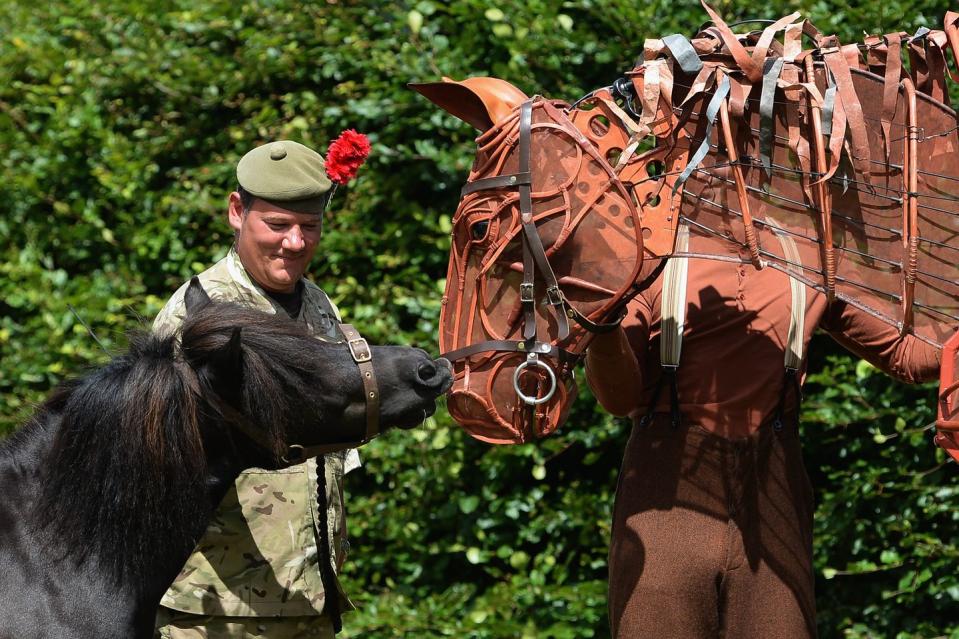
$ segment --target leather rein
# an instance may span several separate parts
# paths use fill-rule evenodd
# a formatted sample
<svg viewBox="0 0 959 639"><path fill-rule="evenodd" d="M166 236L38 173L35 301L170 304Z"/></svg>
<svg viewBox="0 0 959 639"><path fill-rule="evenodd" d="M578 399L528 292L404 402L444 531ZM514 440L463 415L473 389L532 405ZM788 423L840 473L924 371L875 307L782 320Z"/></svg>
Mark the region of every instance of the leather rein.
<svg viewBox="0 0 959 639"><path fill-rule="evenodd" d="M521 104L519 119L518 172L479 179L467 183L461 190L461 198L482 190L517 188L519 197L520 220L522 225L523 277L520 287L520 298L523 314L523 340L486 340L444 353L442 356L452 362L483 352L518 352L527 354L527 359L514 370L513 385L518 397L527 405L534 406L548 401L555 393L557 381L556 376L549 364L541 360L540 356L552 356L571 368L583 356L556 345L570 335L570 318L588 332L595 334L608 332L615 329L623 319L625 307L614 321L609 323L593 322L572 306L560 286L546 254L542 240L533 221L532 198L532 174L530 164L533 97ZM546 286L545 300L553 308L559 331L554 343L544 341L539 335L535 311L536 304L535 283L537 268ZM523 370L530 366L542 368L550 378L550 389L541 397L527 395L520 389L519 378ZM634 290L640 290L644 283L633 283Z"/></svg>

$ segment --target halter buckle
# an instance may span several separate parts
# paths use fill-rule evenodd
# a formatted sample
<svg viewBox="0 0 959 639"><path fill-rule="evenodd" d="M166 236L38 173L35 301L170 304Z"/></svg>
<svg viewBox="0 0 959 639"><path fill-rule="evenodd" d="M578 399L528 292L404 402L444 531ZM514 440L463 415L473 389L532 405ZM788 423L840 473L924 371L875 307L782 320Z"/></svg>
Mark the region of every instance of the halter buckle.
<svg viewBox="0 0 959 639"><path fill-rule="evenodd" d="M350 339L347 343L352 357L356 363L370 362L372 358L371 350L367 342L363 337Z"/></svg>

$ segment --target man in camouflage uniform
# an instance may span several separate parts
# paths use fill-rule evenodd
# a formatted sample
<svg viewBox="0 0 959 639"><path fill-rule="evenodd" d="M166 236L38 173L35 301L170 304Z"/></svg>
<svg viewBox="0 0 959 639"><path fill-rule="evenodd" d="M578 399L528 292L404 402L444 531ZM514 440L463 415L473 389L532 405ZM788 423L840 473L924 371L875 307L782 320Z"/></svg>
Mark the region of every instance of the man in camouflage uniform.
<svg viewBox="0 0 959 639"><path fill-rule="evenodd" d="M340 611L353 609L335 578L348 548L342 498L342 476L360 464L355 450L331 454L280 470L250 469L240 474L183 569L162 599L157 621L157 637L173 639L267 638L272 639L328 638L338 630ZM212 300L236 302L270 313L284 313L306 324L319 339L340 340L337 308L317 286L302 277L320 240L322 215L332 191L322 155L296 142L282 141L262 145L246 154L237 165L238 189L229 196L228 218L237 238L228 255L197 277ZM185 283L170 299L154 321L154 330L170 333L176 330L184 316Z"/></svg>

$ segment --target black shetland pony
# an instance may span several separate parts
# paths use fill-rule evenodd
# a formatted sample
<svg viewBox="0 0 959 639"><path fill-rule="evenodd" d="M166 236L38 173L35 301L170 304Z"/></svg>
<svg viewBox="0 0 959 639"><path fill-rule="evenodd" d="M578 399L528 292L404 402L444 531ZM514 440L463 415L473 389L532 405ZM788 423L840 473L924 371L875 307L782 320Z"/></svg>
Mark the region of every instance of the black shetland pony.
<svg viewBox="0 0 959 639"><path fill-rule="evenodd" d="M364 391L359 372L345 345L327 344L312 337L297 323L234 305L212 304L197 284L187 294L188 313L178 338L144 334L132 338L129 351L87 377L61 385L26 425L0 446L0 639L126 639L151 638L158 601L184 563L225 492L245 467L281 467L288 443L315 445L361 440L366 430ZM373 360L381 396L380 424L411 428L434 411L436 398L451 386L451 374L446 361L435 362L419 349L373 346ZM262 435L252 438L237 423L262 425Z"/></svg>

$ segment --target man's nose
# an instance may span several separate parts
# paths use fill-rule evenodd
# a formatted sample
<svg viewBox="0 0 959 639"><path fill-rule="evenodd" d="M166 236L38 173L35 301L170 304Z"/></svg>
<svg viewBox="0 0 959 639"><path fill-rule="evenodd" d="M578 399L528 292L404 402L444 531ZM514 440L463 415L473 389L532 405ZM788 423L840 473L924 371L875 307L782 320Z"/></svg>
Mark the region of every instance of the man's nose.
<svg viewBox="0 0 959 639"><path fill-rule="evenodd" d="M302 231L298 225L294 225L290 229L284 236L282 245L284 249L295 251L302 250L305 246L305 242Z"/></svg>

